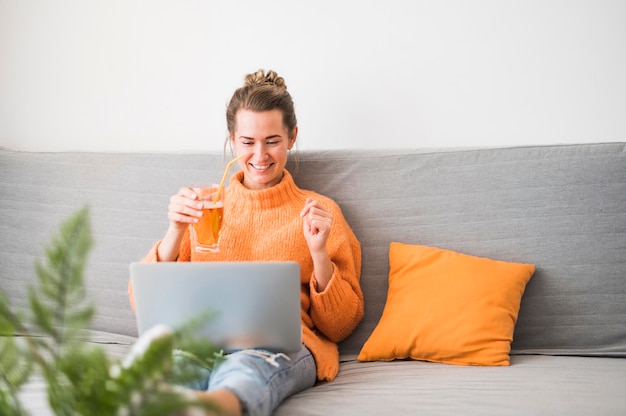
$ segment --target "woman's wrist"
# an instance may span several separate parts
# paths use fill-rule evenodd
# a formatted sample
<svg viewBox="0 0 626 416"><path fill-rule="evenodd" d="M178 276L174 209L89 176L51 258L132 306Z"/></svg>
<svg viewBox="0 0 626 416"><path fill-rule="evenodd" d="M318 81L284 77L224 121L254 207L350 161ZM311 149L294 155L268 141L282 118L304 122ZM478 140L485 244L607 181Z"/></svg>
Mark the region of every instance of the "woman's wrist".
<svg viewBox="0 0 626 416"><path fill-rule="evenodd" d="M178 257L180 245L184 236L185 230L170 226L164 237L159 245L157 249L157 255L158 261L176 261Z"/></svg>
<svg viewBox="0 0 626 416"><path fill-rule="evenodd" d="M324 249L323 251L316 253L311 253L314 269L314 276L316 281L316 285L319 292L323 292L328 285L333 274L334 268L333 264L327 251Z"/></svg>

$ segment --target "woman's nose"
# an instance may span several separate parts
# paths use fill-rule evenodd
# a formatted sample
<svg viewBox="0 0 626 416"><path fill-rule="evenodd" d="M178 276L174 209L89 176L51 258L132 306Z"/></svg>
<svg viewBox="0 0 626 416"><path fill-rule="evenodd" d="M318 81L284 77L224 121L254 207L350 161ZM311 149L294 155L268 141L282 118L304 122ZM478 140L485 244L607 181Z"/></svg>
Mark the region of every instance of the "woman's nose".
<svg viewBox="0 0 626 416"><path fill-rule="evenodd" d="M263 160L267 155L267 150L264 144L260 143L255 146L254 153L256 159L259 160Z"/></svg>

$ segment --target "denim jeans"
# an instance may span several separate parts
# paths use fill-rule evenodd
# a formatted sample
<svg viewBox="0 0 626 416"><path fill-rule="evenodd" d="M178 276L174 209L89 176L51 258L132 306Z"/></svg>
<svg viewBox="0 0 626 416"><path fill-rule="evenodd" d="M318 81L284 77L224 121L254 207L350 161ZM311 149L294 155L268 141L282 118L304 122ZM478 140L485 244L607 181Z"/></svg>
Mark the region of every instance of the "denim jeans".
<svg viewBox="0 0 626 416"><path fill-rule="evenodd" d="M211 391L219 389L226 389L234 393L240 400L244 414L253 416L260 415L269 415L289 396L313 386L316 381L316 365L313 357L307 347L303 346L299 352L290 354L274 353L265 350L255 349L241 350L230 354L212 370L195 366L194 370L199 372L199 378L184 386L192 389L204 391ZM178 355L174 352L174 366L190 366L183 355Z"/></svg>

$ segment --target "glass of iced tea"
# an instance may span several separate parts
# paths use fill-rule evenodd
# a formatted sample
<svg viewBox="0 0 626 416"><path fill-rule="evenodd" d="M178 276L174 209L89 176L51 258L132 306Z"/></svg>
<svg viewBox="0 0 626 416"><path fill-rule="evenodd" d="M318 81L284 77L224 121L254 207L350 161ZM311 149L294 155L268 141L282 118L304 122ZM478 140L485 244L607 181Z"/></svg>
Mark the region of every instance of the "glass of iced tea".
<svg viewBox="0 0 626 416"><path fill-rule="evenodd" d="M200 203L202 204L202 214L197 223L192 224L191 231L192 246L198 252L206 251L213 252L218 252L224 209L224 188L218 193L219 185L215 184L197 184L190 187L196 194Z"/></svg>

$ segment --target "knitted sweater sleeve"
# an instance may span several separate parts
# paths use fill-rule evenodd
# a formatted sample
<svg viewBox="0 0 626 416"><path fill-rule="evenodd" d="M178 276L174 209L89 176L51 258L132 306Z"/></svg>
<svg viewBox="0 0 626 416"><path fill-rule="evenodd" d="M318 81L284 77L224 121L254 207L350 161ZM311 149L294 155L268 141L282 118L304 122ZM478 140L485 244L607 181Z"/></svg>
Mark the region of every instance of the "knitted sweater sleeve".
<svg viewBox="0 0 626 416"><path fill-rule="evenodd" d="M178 254L177 261L190 261L191 254L190 243L189 229L187 229L182 239ZM141 262L159 262L158 251L159 246L161 243L161 239L155 243L147 254L142 258Z"/></svg>
<svg viewBox="0 0 626 416"><path fill-rule="evenodd" d="M318 292L315 277L311 276L310 284L311 302L310 315L316 328L330 340L334 342L339 342L348 336L352 332L363 317L363 297L359 282L361 269L361 250L359 242L343 216L338 206L333 205L333 228L327 242L327 247L334 269L330 282L323 292Z"/></svg>

